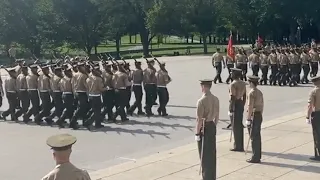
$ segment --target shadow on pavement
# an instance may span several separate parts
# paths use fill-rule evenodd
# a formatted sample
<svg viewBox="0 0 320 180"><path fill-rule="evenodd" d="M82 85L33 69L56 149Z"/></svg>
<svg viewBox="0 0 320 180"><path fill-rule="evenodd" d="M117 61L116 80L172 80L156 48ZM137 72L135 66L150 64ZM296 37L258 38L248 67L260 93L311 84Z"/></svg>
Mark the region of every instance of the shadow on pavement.
<svg viewBox="0 0 320 180"><path fill-rule="evenodd" d="M194 127L195 126L189 126L178 124L167 124L160 122L144 122L133 120L129 120L131 121L127 121L129 122L125 124L136 125L140 125L157 126L162 128L167 127L171 127L171 128L176 130L176 128L184 128L190 130L191 132Z"/></svg>
<svg viewBox="0 0 320 180"><path fill-rule="evenodd" d="M140 129L133 130L127 129L116 127L112 127L106 126L106 127L98 129L94 129L90 131L93 132L106 132L104 133L113 132L117 132L117 134L126 133L130 134L134 136L137 134L144 135L148 135L153 138L155 137L155 135L167 137L165 138L170 139L169 134L170 133L155 132L157 131L151 130L147 130L147 131Z"/></svg>
<svg viewBox="0 0 320 180"><path fill-rule="evenodd" d="M262 155L266 156L275 157L283 159L298 161L303 161L308 162L310 157L312 156L310 155L311 156L299 154L287 153L282 153L266 152L262 152Z"/></svg>
<svg viewBox="0 0 320 180"><path fill-rule="evenodd" d="M270 166L286 168L290 168L295 170L307 172L320 174L320 168L316 166L308 165L293 165L280 163L266 162L262 162L261 165L265 165Z"/></svg>
<svg viewBox="0 0 320 180"><path fill-rule="evenodd" d="M137 134L148 135L153 138L154 138L155 135L167 137L165 138L170 139L169 134L170 133L155 132L157 131L152 130L148 130L146 131L141 129L133 130L116 127L113 127L107 126L103 128L97 129L93 128L89 130L86 128L82 126L79 126L81 127L77 130L75 131L79 131L98 132L106 132L104 133L111 132L117 132L118 134L125 133L131 134L134 136ZM46 124L47 123L42 123L41 125L37 125L37 124L33 122L29 122L28 125L21 121L14 121L8 120L6 121L0 121L0 122L4 123L13 124L18 124L28 126L47 127L56 128L60 128L55 124L51 126ZM123 123L116 123L119 124L123 124L121 125L130 124L130 120L129 122ZM63 129L68 129L69 124L67 123ZM162 125L165 126L165 125L166 124ZM189 127L184 127L187 128Z"/></svg>

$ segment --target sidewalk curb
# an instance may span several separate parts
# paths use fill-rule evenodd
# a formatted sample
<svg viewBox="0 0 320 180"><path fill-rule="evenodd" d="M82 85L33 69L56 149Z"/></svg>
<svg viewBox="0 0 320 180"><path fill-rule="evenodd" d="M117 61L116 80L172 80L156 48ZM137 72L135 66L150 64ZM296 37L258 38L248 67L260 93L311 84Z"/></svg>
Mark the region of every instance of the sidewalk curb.
<svg viewBox="0 0 320 180"><path fill-rule="evenodd" d="M175 156L192 151L197 149L195 143L192 143L185 145L169 150L161 152L139 159L136 161L132 162L132 161L124 163L107 168L91 172L90 175L92 179L97 180L111 176L137 168L152 164L169 158ZM298 112L293 114L274 119L266 122L262 124L262 129L265 129L281 124L301 118L305 116L305 112L303 110L302 112ZM225 141L229 140L230 135L229 133L225 133L217 136L217 144Z"/></svg>

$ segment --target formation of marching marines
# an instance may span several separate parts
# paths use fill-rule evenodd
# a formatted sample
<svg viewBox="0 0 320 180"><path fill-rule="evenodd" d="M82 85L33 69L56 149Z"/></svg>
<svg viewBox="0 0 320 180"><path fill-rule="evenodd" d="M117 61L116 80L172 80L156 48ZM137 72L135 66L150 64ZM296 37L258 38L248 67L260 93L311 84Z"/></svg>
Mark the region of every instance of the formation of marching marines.
<svg viewBox="0 0 320 180"><path fill-rule="evenodd" d="M70 122L69 128L79 129L78 121L82 119L82 125L88 129L94 124L95 128L105 127L102 124L106 116L109 122L116 122L117 117L120 116L122 122L129 121L127 115L133 115L134 111L138 110L137 114L142 115L153 116L152 108L156 103L157 96L159 99L159 106L157 111L160 116L168 116L166 106L169 100L169 94L167 90L167 84L172 82L164 63L160 62L155 58L151 60L147 60L147 68L143 70L141 62L135 60L135 70L130 70L130 64L125 61L119 62L110 57L100 56L100 62L95 62L91 61L86 58L67 58L63 61L59 61L55 64L49 63L42 65L36 62L28 66L24 65L22 60L17 60L18 68L5 68L9 76L4 82L4 90L1 88L6 94L9 106L8 110L1 114L1 118L5 120L10 115L12 121L17 121L20 116L25 124L33 121L29 118L34 115L34 122L39 125L44 121L49 125L56 123L60 128L64 128L67 118ZM143 87L146 95L145 112L142 107ZM136 98L134 104L130 105L132 90ZM159 71L155 67L155 62L159 63ZM52 120L57 117L59 119L55 122ZM21 104L21 109L17 107Z"/></svg>
<svg viewBox="0 0 320 180"><path fill-rule="evenodd" d="M230 69L235 67L242 70L241 80L247 80L246 78L248 70L248 66L252 69L253 76L258 76L261 69L261 77L259 81L259 85L277 85L281 86L285 85L294 86L301 84L309 83L308 76L314 77L317 75L320 60L319 51L316 46L307 47L305 46L299 48L292 46L272 47L267 45L266 47L258 49L252 49L252 52L249 56L243 48L235 50L237 51L234 57L228 56L224 58L219 48L217 51L212 57L212 64L217 69L217 73L214 79L214 83L222 83L221 75L222 67L227 67L230 74L226 81L226 83L232 82L231 75L231 71ZM271 74L268 74L270 69Z"/></svg>

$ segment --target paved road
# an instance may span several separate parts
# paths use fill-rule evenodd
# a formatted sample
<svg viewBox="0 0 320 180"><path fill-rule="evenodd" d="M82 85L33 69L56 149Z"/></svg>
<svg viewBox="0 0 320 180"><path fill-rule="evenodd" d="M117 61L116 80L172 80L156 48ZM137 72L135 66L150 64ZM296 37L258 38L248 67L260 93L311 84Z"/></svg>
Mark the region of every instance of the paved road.
<svg viewBox="0 0 320 180"><path fill-rule="evenodd" d="M0 121L0 157L1 161L0 172L0 179L7 180L39 179L54 166L50 149L46 146L45 141L48 136L59 133L71 133L77 137L78 141L73 150L72 161L80 167L93 171L120 163L133 160L146 155L193 142L193 131L196 101L201 95L198 79L207 78L212 78L215 73L211 65L210 57L202 56L189 56L187 57L165 57L159 60L167 61L167 68L171 75L173 82L169 85L170 97L168 112L171 116L167 118L156 117L149 119L145 117L132 117L130 122L126 124L110 124L103 131L95 132L90 132L86 130L81 130L75 131L67 129L60 130L56 127L38 126L4 122ZM275 87L265 86L261 88L264 93L265 101L265 109L264 116L266 121L267 120L306 109L306 98L311 88L311 84L304 87ZM213 85L212 92L220 98L221 113L221 119L224 120L228 119L227 115L228 101L228 86L224 84ZM229 133L220 129L227 124L220 122L218 133ZM4 99L4 104L0 110L4 110L8 106ZM223 78L225 81L227 74L226 69L223 73Z"/></svg>

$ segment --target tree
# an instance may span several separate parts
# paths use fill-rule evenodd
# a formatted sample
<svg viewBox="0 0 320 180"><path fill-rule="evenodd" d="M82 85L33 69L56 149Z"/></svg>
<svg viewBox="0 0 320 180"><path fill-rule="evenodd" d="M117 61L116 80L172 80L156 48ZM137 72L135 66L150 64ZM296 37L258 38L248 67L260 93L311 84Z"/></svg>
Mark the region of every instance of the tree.
<svg viewBox="0 0 320 180"><path fill-rule="evenodd" d="M105 14L105 10L103 4L106 1L102 0L53 0L54 9L57 13L57 18L61 20L61 26L56 30L60 33L65 37L66 42L68 42L71 47L76 48L83 49L89 56L91 53L93 48L95 48L95 53L97 53L97 47L106 34L107 30L106 23L107 25L107 18Z"/></svg>
<svg viewBox="0 0 320 180"><path fill-rule="evenodd" d="M107 31L107 37L111 39L115 39L116 43L116 49L117 51L116 58L120 58L120 43L121 37L127 33L128 32L128 28L134 21L131 15L127 13L123 13L128 9L130 8L130 6L122 0L106 0L104 4L102 5L106 6L103 8L106 9L107 24L106 24L108 28Z"/></svg>
<svg viewBox="0 0 320 180"><path fill-rule="evenodd" d="M203 40L203 44L204 52L206 55L208 53L207 46L207 37L212 34L215 29L216 21L217 23L216 10L216 4L214 0L184 0L183 4L185 5L185 17L189 22L201 36Z"/></svg>
<svg viewBox="0 0 320 180"><path fill-rule="evenodd" d="M23 46L31 51L31 53L39 57L43 48L44 47L53 45L57 45L57 39L54 32L51 27L55 22L52 9L52 5L50 0L27 0L29 1L21 0L2 0L1 3L1 18L4 23L1 27L2 32L1 39L4 43L16 42Z"/></svg>
<svg viewBox="0 0 320 180"><path fill-rule="evenodd" d="M143 52L144 56L149 56L149 46L152 40L156 35L157 34L153 32L148 29L147 22L147 16L149 12L153 7L155 4L156 0L119 0L119 2L123 2L122 4L129 7L126 11L127 12L118 12L132 15L133 21L136 26L141 38L141 42L143 47Z"/></svg>

